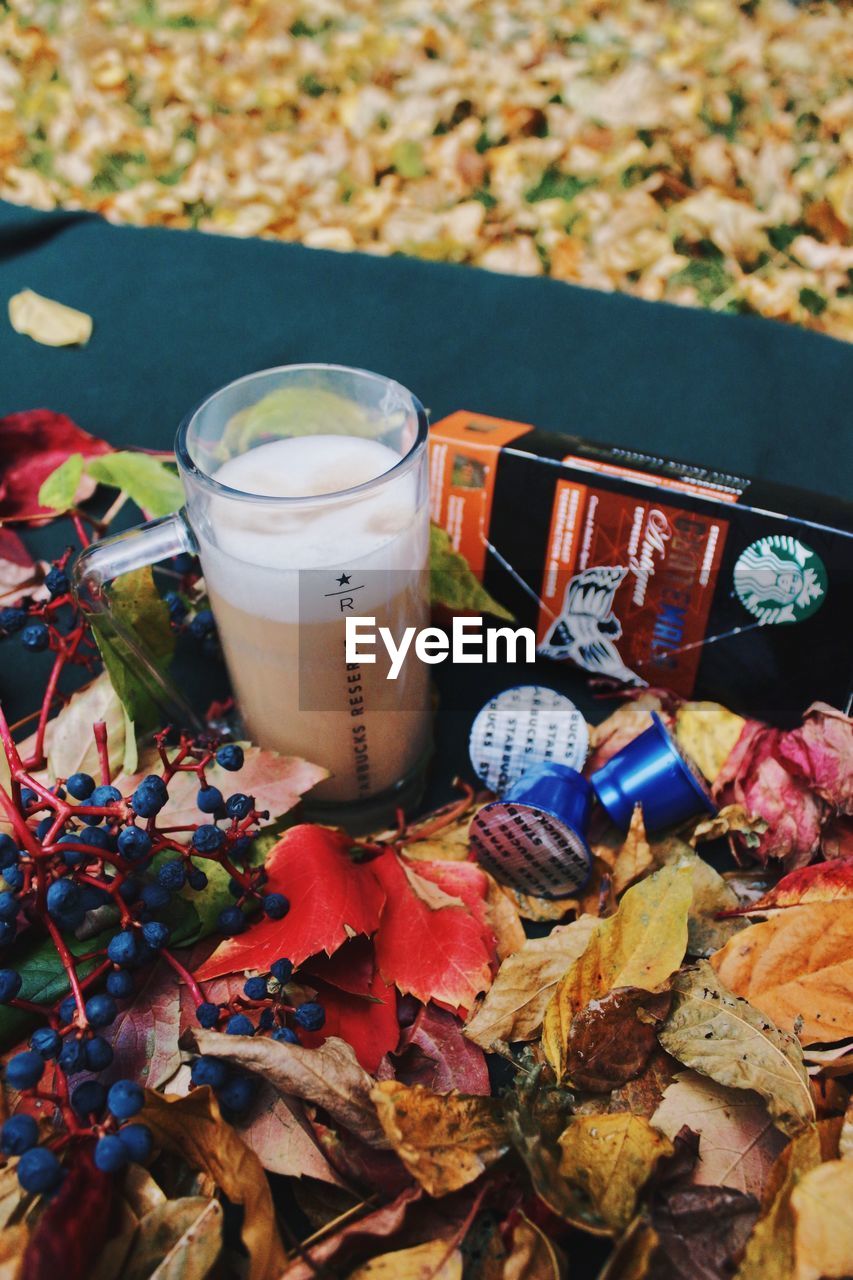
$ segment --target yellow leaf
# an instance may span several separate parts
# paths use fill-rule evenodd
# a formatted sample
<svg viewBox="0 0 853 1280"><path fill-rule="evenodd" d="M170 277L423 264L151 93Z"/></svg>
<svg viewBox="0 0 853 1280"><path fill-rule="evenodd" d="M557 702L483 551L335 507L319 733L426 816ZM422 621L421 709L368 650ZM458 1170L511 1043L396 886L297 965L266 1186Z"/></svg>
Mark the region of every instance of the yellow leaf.
<svg viewBox="0 0 853 1280"><path fill-rule="evenodd" d="M520 950L503 962L491 988L470 1019L465 1029L465 1036L487 1050L498 1042L526 1041L535 1038L541 1027L546 1005L559 980L584 951L593 932L601 925L593 916L584 916L564 926L556 926L546 937L527 940Z"/></svg>
<svg viewBox="0 0 853 1280"><path fill-rule="evenodd" d="M349 1274L348 1280L461 1280L463 1269L463 1261L461 1252L440 1239L375 1257Z"/></svg>
<svg viewBox="0 0 853 1280"><path fill-rule="evenodd" d="M711 702L687 702L681 706L676 716L675 735L679 744L697 765L707 780L712 783L718 775L741 733L746 720L719 704Z"/></svg>
<svg viewBox="0 0 853 1280"><path fill-rule="evenodd" d="M509 1255L504 1259L501 1280L562 1280L566 1275L566 1260L561 1250L533 1223L520 1213L513 1231Z"/></svg>
<svg viewBox="0 0 853 1280"><path fill-rule="evenodd" d="M625 1112L611 1115L576 1117L558 1140L562 1151L560 1171L578 1198L604 1227L616 1233L626 1229L634 1215L638 1196L661 1158L673 1154L672 1143L643 1118Z"/></svg>
<svg viewBox="0 0 853 1280"><path fill-rule="evenodd" d="M26 288L9 299L8 310L11 325L19 333L29 336L41 344L55 347L71 345L85 345L91 336L93 326L91 317L85 313L38 294Z"/></svg>
<svg viewBox="0 0 853 1280"><path fill-rule="evenodd" d="M654 865L655 860L646 835L641 806L636 804L633 812L629 829L624 841L616 854L613 866L613 887L617 895L621 895L624 890L642 878Z"/></svg>
<svg viewBox="0 0 853 1280"><path fill-rule="evenodd" d="M840 900L810 903L788 909L770 919L742 930L710 959L722 982L737 994L743 996L785 1030L796 1031L803 1044L831 1042L853 1035L853 901Z"/></svg>
<svg viewBox="0 0 853 1280"><path fill-rule="evenodd" d="M222 1208L217 1200L191 1196L167 1201L141 1219L131 1251L122 1268L122 1280L203 1280L218 1258L222 1244Z"/></svg>
<svg viewBox="0 0 853 1280"><path fill-rule="evenodd" d="M806 1173L791 1192L791 1204L795 1218L794 1236L794 1280L838 1280L853 1274L853 1163L842 1159L822 1164Z"/></svg>
<svg viewBox="0 0 853 1280"><path fill-rule="evenodd" d="M12 1226L6 1226L0 1235L0 1280L19 1280L23 1273L24 1263L29 1235L29 1230L23 1222Z"/></svg>
<svg viewBox="0 0 853 1280"><path fill-rule="evenodd" d="M498 960L503 961L523 948L526 942L526 937L519 912L513 900L490 874L484 872L486 880L485 912L487 921L495 936L495 943Z"/></svg>
<svg viewBox="0 0 853 1280"><path fill-rule="evenodd" d="M768 1197L762 1214L747 1243L735 1280L791 1280L794 1264L794 1224L790 1197L799 1179L821 1162L821 1141L817 1127L813 1126L792 1141L781 1154L773 1170L774 1185Z"/></svg>
<svg viewBox="0 0 853 1280"><path fill-rule="evenodd" d="M567 1039L573 1016L591 1001L617 987L638 987L649 992L659 988L682 963L687 943L687 917L693 893L693 873L689 864L676 863L661 869L626 892L615 915L606 919L592 935L585 950L558 985L545 1011L542 1045L547 1058L561 1080L565 1075Z"/></svg>
<svg viewBox="0 0 853 1280"><path fill-rule="evenodd" d="M260 1161L245 1144L234 1129L222 1119L217 1103L209 1087L202 1087L179 1099L169 1099L152 1091L146 1091L146 1103L141 1119L152 1130L156 1143L181 1157L190 1167L207 1173L231 1202L242 1207L242 1239L248 1254L247 1280L276 1280L284 1269L286 1259L279 1235L269 1183Z"/></svg>
<svg viewBox="0 0 853 1280"><path fill-rule="evenodd" d="M376 1085L371 1094L380 1122L389 1142L411 1174L430 1195L440 1197L467 1185L501 1157L508 1147L508 1137L496 1099L454 1093L439 1095L420 1085L408 1086L395 1081L382 1081Z"/></svg>
<svg viewBox="0 0 853 1280"><path fill-rule="evenodd" d="M749 815L742 804L735 803L723 807L713 816L707 817L697 824L690 836L690 843L695 846L699 842L717 839L732 832L741 833L745 838L748 845L758 844L760 835L767 830L768 825L767 820L761 817Z"/></svg>

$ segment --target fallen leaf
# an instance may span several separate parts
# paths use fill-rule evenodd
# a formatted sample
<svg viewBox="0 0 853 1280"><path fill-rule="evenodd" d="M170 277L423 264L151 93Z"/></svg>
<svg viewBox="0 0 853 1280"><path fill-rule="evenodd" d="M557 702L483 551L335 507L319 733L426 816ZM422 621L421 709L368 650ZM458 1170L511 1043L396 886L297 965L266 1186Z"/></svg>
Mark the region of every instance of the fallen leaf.
<svg viewBox="0 0 853 1280"><path fill-rule="evenodd" d="M93 325L92 318L88 314L27 289L9 297L8 308L9 320L16 332L31 337L40 344L56 347L72 345L85 345L91 337Z"/></svg>
<svg viewBox="0 0 853 1280"><path fill-rule="evenodd" d="M688 918L688 952L694 957L705 958L722 947L743 928L744 922L734 918L718 919L720 913L730 913L738 903L737 895L723 877L698 855L690 854L689 860L693 870L693 893Z"/></svg>
<svg viewBox="0 0 853 1280"><path fill-rule="evenodd" d="M685 1123L700 1134L699 1156L692 1173L692 1182L698 1185L730 1187L761 1198L771 1166L786 1144L786 1140L774 1126L766 1106L759 1096L749 1091L731 1089L689 1070L679 1074L666 1090L661 1103L651 1118L651 1123L672 1140Z"/></svg>
<svg viewBox="0 0 853 1280"><path fill-rule="evenodd" d="M0 1280L22 1280L22 1269L26 1253L29 1231L26 1223L19 1223L6 1227L0 1234Z"/></svg>
<svg viewBox="0 0 853 1280"><path fill-rule="evenodd" d="M666 713L660 695L645 690L636 697L623 701L610 716L596 726L590 727L590 754L585 766L587 776L601 767L644 731L652 726L652 712L658 713L667 723L670 718Z"/></svg>
<svg viewBox="0 0 853 1280"><path fill-rule="evenodd" d="M45 736L45 748L48 760L48 771L53 779L65 779L75 772L82 771L99 777L99 755L91 727L98 720L106 724L109 761L113 777L121 773L126 761L135 762L136 746L134 730L106 672L102 672L94 681L73 694L61 711L48 724ZM21 744L21 750L26 751L26 744Z"/></svg>
<svg viewBox="0 0 853 1280"><path fill-rule="evenodd" d="M178 1039L181 1015L180 996L174 972L163 960L148 971L129 1004L123 1005L113 1023L102 1033L112 1046L114 1057L112 1062L99 1077L105 1085L121 1078L132 1078L152 1089L159 1088L174 1075L181 1061Z"/></svg>
<svg viewBox="0 0 853 1280"><path fill-rule="evenodd" d="M794 1216L794 1280L842 1280L853 1273L853 1163L847 1160L837 1160L824 1163L809 1171L798 1181L791 1194L791 1205Z"/></svg>
<svg viewBox="0 0 853 1280"><path fill-rule="evenodd" d="M600 923L593 917L585 916L564 926L556 926L546 937L527 940L521 950L504 960L491 987L466 1024L465 1035L486 1050L498 1042L530 1041L538 1035L547 1004L558 982L583 952Z"/></svg>
<svg viewBox="0 0 853 1280"><path fill-rule="evenodd" d="M578 1011L572 1020L566 1047L566 1075L572 1087L597 1093L608 1093L639 1074L657 1046L657 1026L666 1016L670 1003L669 991L653 994L638 988L616 988Z"/></svg>
<svg viewBox="0 0 853 1280"><path fill-rule="evenodd" d="M515 905L520 916L525 919L537 922L549 922L562 920L568 913L577 911L577 902L573 899L550 899L540 898L534 895L525 894L506 886L502 889Z"/></svg>
<svg viewBox="0 0 853 1280"><path fill-rule="evenodd" d="M641 805L635 805L628 832L621 846L618 850L613 865L613 888L618 897L624 890L641 878L654 866L655 862L646 834Z"/></svg>
<svg viewBox="0 0 853 1280"><path fill-rule="evenodd" d="M316 1143L299 1102L280 1093L269 1083L263 1082L257 1091L249 1110L235 1125L244 1142L256 1155L268 1172L290 1177L307 1177L333 1185L344 1185Z"/></svg>
<svg viewBox="0 0 853 1280"><path fill-rule="evenodd" d="M238 1036L196 1028L185 1038L198 1052L220 1058L257 1073L280 1092L320 1106L334 1119L370 1145L386 1146L382 1128L377 1119L371 1100L371 1090L374 1082L359 1064L351 1047L339 1038L328 1038L321 1047L311 1049L262 1037Z"/></svg>
<svg viewBox="0 0 853 1280"><path fill-rule="evenodd" d="M804 777L820 796L842 814L853 814L853 719L840 711L823 703L814 703L805 713L802 726L783 735L778 748L782 759Z"/></svg>
<svg viewBox="0 0 853 1280"><path fill-rule="evenodd" d="M319 1046L332 1035L350 1044L362 1066L371 1074L375 1074L384 1056L397 1048L400 1032L397 1015L397 994L395 988L385 983L377 970L372 941L360 935L347 941L331 957L321 954L312 958L300 972L300 978L315 988L327 1016L321 1032L300 1032L301 1042L310 1048Z"/></svg>
<svg viewBox="0 0 853 1280"><path fill-rule="evenodd" d="M815 902L835 901L853 899L853 858L844 858L800 868L783 877L770 891L745 906L737 908L737 913L743 915L758 915Z"/></svg>
<svg viewBox="0 0 853 1280"><path fill-rule="evenodd" d="M89 1148L79 1146L74 1150L61 1185L53 1198L49 1199L28 1241L20 1280L38 1280L42 1277L61 1276L68 1280L87 1280L90 1269L106 1239L114 1193L114 1181L95 1167Z"/></svg>
<svg viewBox="0 0 853 1280"><path fill-rule="evenodd" d="M689 864L678 864L663 868L626 891L616 914L603 922L592 934L585 950L556 988L545 1011L542 1044L546 1056L561 1080L565 1076L567 1040L573 1017L583 1007L617 987L638 987L649 992L660 987L681 964L687 946L687 915L692 897L692 870Z"/></svg>
<svg viewBox="0 0 853 1280"><path fill-rule="evenodd" d="M221 1251L223 1218L222 1209L218 1201L197 1197L183 1197L165 1202L141 1220L133 1247L122 1271L122 1280L203 1280L216 1261Z"/></svg>
<svg viewBox="0 0 853 1280"><path fill-rule="evenodd" d="M616 1243L599 1275L598 1280L648 1280L650 1264L658 1245L658 1235L642 1216L637 1216L628 1229Z"/></svg>
<svg viewBox="0 0 853 1280"><path fill-rule="evenodd" d="M150 1090L146 1092L146 1104L140 1118L152 1130L156 1143L182 1158L188 1166L206 1173L233 1204L242 1206L242 1240L248 1255L247 1280L277 1280L284 1268L285 1256L279 1235L269 1184L260 1162L230 1125L223 1120L211 1089L203 1086L183 1098L171 1100Z"/></svg>
<svg viewBox="0 0 853 1280"><path fill-rule="evenodd" d="M560 1138L561 1156L559 1171L579 1203L577 1226L594 1225L615 1233L625 1230L633 1217L639 1195L660 1160L673 1153L672 1143L644 1119L624 1112L611 1115L575 1117Z"/></svg>
<svg viewBox="0 0 853 1280"><path fill-rule="evenodd" d="M397 1049L393 1055L395 1079L407 1084L422 1084L438 1094L456 1090L469 1094L488 1095L490 1091L488 1066L482 1050L463 1035L462 1023L455 1015L430 1003L419 1010L413 1023L403 1029Z"/></svg>
<svg viewBox="0 0 853 1280"><path fill-rule="evenodd" d="M36 565L20 537L10 528L0 527L0 608L15 606L26 598L37 599L46 598L49 594L43 584L47 566Z"/></svg>
<svg viewBox="0 0 853 1280"><path fill-rule="evenodd" d="M501 1280L565 1280L567 1273L566 1258L560 1249L540 1228L520 1212L514 1222L508 1256L503 1261Z"/></svg>
<svg viewBox="0 0 853 1280"><path fill-rule="evenodd" d="M484 872L486 878L485 919L494 936L496 952L499 962L522 949L526 942L526 937L518 909L512 898L504 890L492 876Z"/></svg>
<svg viewBox="0 0 853 1280"><path fill-rule="evenodd" d="M463 1187L474 1180L505 1153L510 1143L495 1099L453 1093L441 1096L419 1085L407 1086L395 1081L382 1081L375 1086L371 1095L386 1138L409 1171L430 1196L440 1197Z"/></svg>
<svg viewBox="0 0 853 1280"><path fill-rule="evenodd" d="M674 999L672 1009L659 1037L662 1046L679 1061L726 1086L753 1090L763 1096L778 1127L789 1136L814 1117L814 1106L800 1047L795 1038L784 1033L742 999L736 997L722 985L708 962L702 960L696 968L679 973L673 981Z"/></svg>
<svg viewBox="0 0 853 1280"><path fill-rule="evenodd" d="M714 781L739 738L746 721L720 704L709 702L686 702L677 710L675 722L675 736L681 747L696 764L709 782Z"/></svg>
<svg viewBox="0 0 853 1280"><path fill-rule="evenodd" d="M315 1108L306 1105L305 1112L318 1145L334 1171L342 1178L347 1186L363 1188L367 1196L377 1194L389 1200L398 1196L403 1189L412 1185L412 1180L394 1151L367 1146L342 1127L335 1129L318 1119Z"/></svg>
<svg viewBox="0 0 853 1280"><path fill-rule="evenodd" d="M350 1273L348 1280L461 1280L463 1269L462 1255L458 1248L452 1248L442 1241L434 1241L386 1254L379 1255Z"/></svg>
<svg viewBox="0 0 853 1280"><path fill-rule="evenodd" d="M853 1044L847 1041L826 1050L821 1050L811 1047L804 1047L804 1059L808 1065L810 1076L818 1075L828 1078L838 1075L843 1076L853 1072Z"/></svg>
<svg viewBox="0 0 853 1280"><path fill-rule="evenodd" d="M679 1065L676 1060L659 1048L652 1054L640 1074L612 1092L607 1108L609 1112L626 1111L650 1119L660 1105L667 1089L672 1083L678 1071Z"/></svg>
<svg viewBox="0 0 853 1280"><path fill-rule="evenodd" d="M658 1247L653 1254L646 1280L723 1280L730 1276L758 1217L759 1205L755 1198L732 1187L683 1187L654 1200L651 1211L651 1222L658 1239Z"/></svg>
<svg viewBox="0 0 853 1280"><path fill-rule="evenodd" d="M846 816L836 816L832 815L825 821L821 830L820 843L820 851L824 858L829 859L853 858L853 820Z"/></svg>
<svg viewBox="0 0 853 1280"><path fill-rule="evenodd" d="M293 1260L284 1271L281 1280L311 1280L325 1269L333 1274L345 1275L359 1255L375 1253L378 1241L393 1239L405 1223L412 1207L416 1205L423 1193L419 1187L411 1186L406 1188L390 1203L348 1222L341 1229L315 1245L304 1249L302 1255Z"/></svg>
<svg viewBox="0 0 853 1280"><path fill-rule="evenodd" d="M713 816L702 819L694 828L690 836L690 844L694 846L700 842L714 840L733 833L740 835L747 847L756 847L759 843L759 837L767 831L769 824L765 818L758 816L749 816L743 804L733 803L720 808Z"/></svg>
<svg viewBox="0 0 853 1280"><path fill-rule="evenodd" d="M736 1275L736 1280L791 1280L794 1269L794 1224L791 1195L799 1180L822 1162L821 1137L817 1126L812 1126L791 1141L778 1158L772 1172L771 1182L760 1218L746 1244Z"/></svg>
<svg viewBox="0 0 853 1280"><path fill-rule="evenodd" d="M722 983L764 1012L783 1029L796 1031L803 1043L827 1043L853 1035L853 902L847 900L814 902L786 910L737 934L711 961Z"/></svg>
<svg viewBox="0 0 853 1280"><path fill-rule="evenodd" d="M442 606L452 612L488 613L497 618L513 622L513 615L495 600L477 580L464 557L453 548L449 534L434 522L430 524L430 587L432 606Z"/></svg>
<svg viewBox="0 0 853 1280"><path fill-rule="evenodd" d="M56 512L39 504L38 495L42 484L53 471L71 455L78 454L89 457L111 452L111 446L79 428L70 418L46 409L37 409L8 415L0 420L0 518L4 521L27 520L42 517L48 520L55 518ZM75 501L80 502L94 492L94 482L85 477L78 488Z"/></svg>

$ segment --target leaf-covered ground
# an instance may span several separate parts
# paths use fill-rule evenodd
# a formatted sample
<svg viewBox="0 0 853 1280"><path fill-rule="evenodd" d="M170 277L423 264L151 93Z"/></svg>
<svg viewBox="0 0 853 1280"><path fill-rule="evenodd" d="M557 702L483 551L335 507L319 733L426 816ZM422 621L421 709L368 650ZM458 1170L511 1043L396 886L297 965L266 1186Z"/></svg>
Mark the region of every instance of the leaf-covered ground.
<svg viewBox="0 0 853 1280"><path fill-rule="evenodd" d="M599 289L727 311L755 312L849 339L852 333L853 121L851 10L828 2L799 8L779 0L704 0L666 5L635 0L429 0L290 0L5 0L0 40L0 197L45 208L59 204L97 209L113 220L296 240L312 246L464 262L517 274L547 275Z"/></svg>

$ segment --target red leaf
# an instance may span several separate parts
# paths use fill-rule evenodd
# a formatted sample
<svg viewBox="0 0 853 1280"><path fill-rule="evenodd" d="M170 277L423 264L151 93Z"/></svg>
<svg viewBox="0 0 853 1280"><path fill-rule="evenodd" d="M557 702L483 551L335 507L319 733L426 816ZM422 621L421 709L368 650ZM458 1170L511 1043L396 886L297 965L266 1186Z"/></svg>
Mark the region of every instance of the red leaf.
<svg viewBox="0 0 853 1280"><path fill-rule="evenodd" d="M766 910L783 909L814 902L834 901L853 898L853 858L845 858L817 864L798 869L785 876L764 896L746 906L724 913L727 916L760 914Z"/></svg>
<svg viewBox="0 0 853 1280"><path fill-rule="evenodd" d="M331 956L323 954L314 956L306 966L306 973L344 992L362 996L366 996L374 979L376 968L374 949L370 939L359 937L348 940Z"/></svg>
<svg viewBox="0 0 853 1280"><path fill-rule="evenodd" d="M815 703L806 712L802 727L783 735L779 744L780 754L785 763L804 778L821 797L843 814L853 814L853 719L824 703Z"/></svg>
<svg viewBox="0 0 853 1280"><path fill-rule="evenodd" d="M317 990L317 997L325 1009L326 1019L323 1029L315 1033L300 1031L300 1040L309 1048L319 1046L328 1036L338 1036L350 1044L365 1071L375 1074L383 1057L396 1048L400 1033L397 1015L396 988L385 983L376 968L372 944L366 938L355 938L346 943L330 958L318 956L309 963L300 975Z"/></svg>
<svg viewBox="0 0 853 1280"><path fill-rule="evenodd" d="M336 1130L318 1120L309 1107L308 1117L315 1138L323 1154L336 1173L349 1184L354 1183L390 1199L396 1198L406 1188L410 1188L412 1184L411 1176L393 1151L379 1150L362 1142L346 1129Z"/></svg>
<svg viewBox="0 0 853 1280"><path fill-rule="evenodd" d="M11 529L0 527L0 607L15 606L24 598L30 596L38 599L47 597L48 593L43 585L44 565L36 565L20 538Z"/></svg>
<svg viewBox="0 0 853 1280"><path fill-rule="evenodd" d="M287 957L300 966L309 956L322 951L332 954L352 935L375 933L385 901L385 891L374 871L375 863L355 863L348 855L353 841L344 833L304 823L289 830L273 848L267 858L268 890L282 893L292 902L289 914L281 921L259 920L242 935L225 941L200 968L195 977L205 980L242 970L255 969L266 972L278 957Z"/></svg>
<svg viewBox="0 0 853 1280"><path fill-rule="evenodd" d="M438 1093L446 1093L456 1089L467 1094L488 1095L491 1089L486 1058L482 1050L462 1035L462 1023L455 1015L431 1003L420 1009L413 1023L402 1031L398 1052L394 1056L396 1078L409 1085L421 1084Z"/></svg>
<svg viewBox="0 0 853 1280"><path fill-rule="evenodd" d="M84 431L66 416L46 409L38 409L8 415L0 420L0 518L7 520L29 519L37 515L54 519L57 513L38 504L38 492L44 480L72 454L80 453L89 458L113 451L110 445Z"/></svg>
<svg viewBox="0 0 853 1280"><path fill-rule="evenodd" d="M19 1280L54 1280L59 1275L65 1280L86 1280L106 1238L115 1181L94 1166L89 1149L78 1148L57 1194L47 1205L28 1243Z"/></svg>
<svg viewBox="0 0 853 1280"><path fill-rule="evenodd" d="M439 884L434 864L418 862L416 875L408 874L402 860L389 851L370 864L384 886L386 901L380 928L375 939L376 957L380 971L387 981L394 982L403 993L410 993L424 1003L434 1000L452 1008L469 1009L477 995L491 985L491 963L494 957L494 940L490 930L464 906L448 906L435 910L414 891L413 882L419 876ZM444 883L461 887L462 879L446 877ZM469 871L466 889L469 893L472 878ZM470 864L471 871L483 876L477 867Z"/></svg>

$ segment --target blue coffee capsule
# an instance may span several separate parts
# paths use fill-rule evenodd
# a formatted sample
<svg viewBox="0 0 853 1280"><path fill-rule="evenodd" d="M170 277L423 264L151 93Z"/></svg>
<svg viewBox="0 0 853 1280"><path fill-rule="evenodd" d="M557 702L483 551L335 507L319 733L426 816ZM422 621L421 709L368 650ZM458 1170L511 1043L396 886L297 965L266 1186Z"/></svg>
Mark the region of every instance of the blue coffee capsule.
<svg viewBox="0 0 853 1280"><path fill-rule="evenodd" d="M677 824L704 811L712 814L716 812L707 784L696 766L682 751L657 715L652 713L653 725L626 746L590 777L598 799L616 825L627 831L636 804L641 804L646 831L652 833Z"/></svg>
<svg viewBox="0 0 853 1280"><path fill-rule="evenodd" d="M483 807L473 818L469 832L471 846L478 861L500 882L520 892L548 898L570 897L586 884L591 866L591 854L586 841L586 832L593 801L592 787L577 771L565 765L548 762L536 766L508 788L502 798Z"/></svg>

